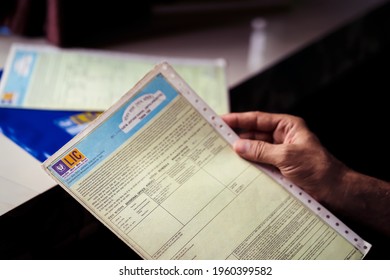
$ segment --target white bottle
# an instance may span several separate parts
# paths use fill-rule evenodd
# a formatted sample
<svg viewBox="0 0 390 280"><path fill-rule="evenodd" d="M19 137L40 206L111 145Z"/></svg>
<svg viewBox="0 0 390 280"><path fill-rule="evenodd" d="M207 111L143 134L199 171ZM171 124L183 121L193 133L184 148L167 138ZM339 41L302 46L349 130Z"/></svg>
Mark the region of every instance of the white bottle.
<svg viewBox="0 0 390 280"><path fill-rule="evenodd" d="M250 36L249 43L248 56L247 65L249 72L255 72L260 69L263 65L266 45L266 27L267 23L265 19L261 18L256 18L251 21L252 32Z"/></svg>

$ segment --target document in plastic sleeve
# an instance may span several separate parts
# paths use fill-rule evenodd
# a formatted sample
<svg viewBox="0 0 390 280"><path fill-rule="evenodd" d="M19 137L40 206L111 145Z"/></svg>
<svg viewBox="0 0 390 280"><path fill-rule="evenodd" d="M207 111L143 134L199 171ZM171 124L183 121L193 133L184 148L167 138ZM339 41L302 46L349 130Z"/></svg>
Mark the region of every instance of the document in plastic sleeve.
<svg viewBox="0 0 390 280"><path fill-rule="evenodd" d="M295 185L288 182L278 173L244 160L233 151L232 145L238 137L223 121L187 84L169 64L164 62L154 68L115 104L101 115L61 149L43 163L44 169L68 192L130 247L145 259L363 259L371 246Z"/></svg>

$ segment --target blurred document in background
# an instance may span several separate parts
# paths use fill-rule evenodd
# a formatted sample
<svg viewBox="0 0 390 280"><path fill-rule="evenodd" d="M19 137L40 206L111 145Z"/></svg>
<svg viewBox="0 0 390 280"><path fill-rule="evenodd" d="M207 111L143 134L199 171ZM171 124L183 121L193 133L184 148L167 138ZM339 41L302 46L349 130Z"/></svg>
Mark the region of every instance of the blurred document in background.
<svg viewBox="0 0 390 280"><path fill-rule="evenodd" d="M172 58L131 54L114 52L80 49L64 49L48 46L14 44L10 50L0 86L0 106L4 107L57 110L102 111L108 108L124 94L151 68L157 63L163 60L169 61L185 79L190 86L219 114L223 114L229 112L229 105L225 66L225 60L220 58L212 59L200 59Z"/></svg>

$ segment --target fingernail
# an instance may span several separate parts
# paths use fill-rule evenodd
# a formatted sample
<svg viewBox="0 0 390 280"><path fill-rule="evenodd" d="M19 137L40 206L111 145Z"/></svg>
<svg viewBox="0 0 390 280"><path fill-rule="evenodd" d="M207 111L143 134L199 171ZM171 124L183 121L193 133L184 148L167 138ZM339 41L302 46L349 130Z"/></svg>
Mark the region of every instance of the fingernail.
<svg viewBox="0 0 390 280"><path fill-rule="evenodd" d="M242 154L246 153L249 149L249 145L250 145L249 141L243 140L237 140L234 144L234 148L237 153Z"/></svg>

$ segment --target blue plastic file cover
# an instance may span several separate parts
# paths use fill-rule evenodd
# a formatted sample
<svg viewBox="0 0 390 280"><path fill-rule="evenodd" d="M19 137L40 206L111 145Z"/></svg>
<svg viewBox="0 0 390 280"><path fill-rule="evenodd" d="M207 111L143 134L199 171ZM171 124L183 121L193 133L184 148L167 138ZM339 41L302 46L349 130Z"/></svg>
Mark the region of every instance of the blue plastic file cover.
<svg viewBox="0 0 390 280"><path fill-rule="evenodd" d="M1 132L37 159L42 162L59 149L79 132L92 120L100 113L96 112L57 111L49 110L20 109L10 108L0 108L0 132Z"/></svg>

